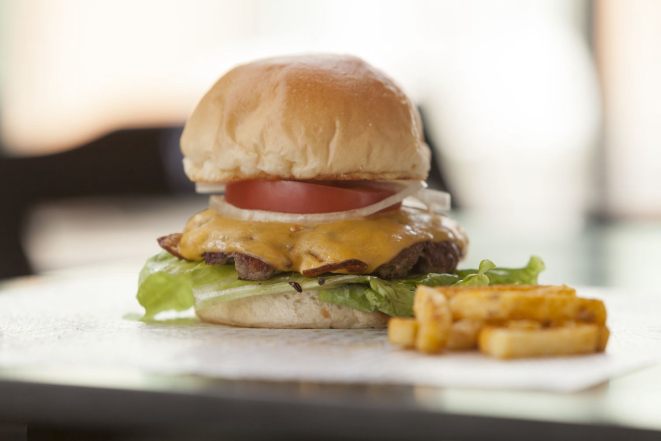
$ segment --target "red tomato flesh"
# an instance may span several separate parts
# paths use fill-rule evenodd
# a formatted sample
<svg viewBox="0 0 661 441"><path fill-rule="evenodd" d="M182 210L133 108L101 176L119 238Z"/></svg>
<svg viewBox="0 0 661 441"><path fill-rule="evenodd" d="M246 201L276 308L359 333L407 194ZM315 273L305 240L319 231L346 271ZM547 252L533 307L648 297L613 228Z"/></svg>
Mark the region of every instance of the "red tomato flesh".
<svg viewBox="0 0 661 441"><path fill-rule="evenodd" d="M297 181L272 181L251 180L227 183L225 190L225 200L238 208L298 214L310 214L340 212L365 207L378 202L396 193L397 189L385 183L366 181L317 181L313 182ZM382 211L398 209L402 203L398 203Z"/></svg>

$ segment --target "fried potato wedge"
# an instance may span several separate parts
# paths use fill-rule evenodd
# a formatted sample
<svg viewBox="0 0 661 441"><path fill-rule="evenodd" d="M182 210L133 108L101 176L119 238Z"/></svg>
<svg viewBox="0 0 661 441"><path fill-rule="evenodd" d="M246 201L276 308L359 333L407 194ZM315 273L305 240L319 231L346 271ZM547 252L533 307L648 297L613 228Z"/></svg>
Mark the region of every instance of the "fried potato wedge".
<svg viewBox="0 0 661 441"><path fill-rule="evenodd" d="M419 323L418 332L416 337L415 348L421 352L430 353L436 353L442 350L449 337L452 323L452 314L449 308L448 303L444 295L433 289L422 285L419 285L416 291L413 308L416 318Z"/></svg>
<svg viewBox="0 0 661 441"><path fill-rule="evenodd" d="M468 292L455 295L448 300L455 320L466 319L489 321L487 320L531 320L543 322L549 322L573 320L601 325L605 324L607 315L604 303L600 300L582 298L565 295L547 295L525 294L517 292L491 292L486 290L482 292Z"/></svg>
<svg viewBox="0 0 661 441"><path fill-rule="evenodd" d="M449 337L445 345L446 348L452 350L468 350L477 348L477 341L479 333L484 324L484 322L466 319L462 319L452 323Z"/></svg>
<svg viewBox="0 0 661 441"><path fill-rule="evenodd" d="M389 342L394 345L398 345L407 348L414 348L418 329L418 322L413 318L393 317L389 319L387 333Z"/></svg>
<svg viewBox="0 0 661 441"><path fill-rule="evenodd" d="M508 328L486 327L481 330L478 339L479 349L485 354L502 359L549 356L564 356L597 352L602 344L601 336L605 327L592 324L578 324L575 326L538 329L514 329Z"/></svg>
<svg viewBox="0 0 661 441"><path fill-rule="evenodd" d="M460 294L473 293L479 294L482 293L516 293L524 295L540 295L538 296L555 295L576 296L576 290L566 285L489 285L485 286L447 286L435 287L434 289L444 294L448 299Z"/></svg>

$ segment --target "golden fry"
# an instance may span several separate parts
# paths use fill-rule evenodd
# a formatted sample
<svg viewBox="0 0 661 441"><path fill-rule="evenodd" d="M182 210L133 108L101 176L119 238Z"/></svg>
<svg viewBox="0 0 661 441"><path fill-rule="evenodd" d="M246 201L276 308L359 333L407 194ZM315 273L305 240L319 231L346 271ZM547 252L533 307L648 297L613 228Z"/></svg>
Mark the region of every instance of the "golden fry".
<svg viewBox="0 0 661 441"><path fill-rule="evenodd" d="M567 286L496 285L472 287L434 287L418 286L414 300L413 310L416 318L391 318L388 327L388 339L392 343L427 353L438 353L444 348L452 350L466 350L478 347L483 353L500 359L549 356L561 356L601 352L605 351L610 335L609 329L605 325L607 314L603 301L577 297L574 289Z"/></svg>
<svg viewBox="0 0 661 441"><path fill-rule="evenodd" d="M440 298L439 293L436 289L428 287L423 285L418 285L416 291L414 298L413 308L414 316L419 319L422 315L425 304L432 299L436 302L441 302Z"/></svg>
<svg viewBox="0 0 661 441"><path fill-rule="evenodd" d="M446 348L452 350L468 350L477 348L477 340L479 332L483 325L484 322L472 320L464 319L452 323L449 337L445 345Z"/></svg>
<svg viewBox="0 0 661 441"><path fill-rule="evenodd" d="M422 285L417 288L414 300L414 313L419 323L415 346L417 350L427 353L436 353L441 351L449 337L452 321L452 314L449 308L445 296L431 288Z"/></svg>
<svg viewBox="0 0 661 441"><path fill-rule="evenodd" d="M482 329L478 338L478 344L481 351L486 354L494 357L503 359L546 356L561 356L591 353L596 352L599 348L602 331L605 327L592 324L578 324L573 327L562 327L539 329L514 329L487 327Z"/></svg>
<svg viewBox="0 0 661 441"><path fill-rule="evenodd" d="M605 326L601 326L600 329L597 347L597 351L600 352L605 352L609 340L610 334L610 330Z"/></svg>
<svg viewBox="0 0 661 441"><path fill-rule="evenodd" d="M478 294L483 293L516 293L524 295L538 295L542 296L551 295L555 295L576 296L576 290L566 285L488 285L484 286L447 286L435 287L434 289L444 294L448 299L460 294L470 293L474 293Z"/></svg>
<svg viewBox="0 0 661 441"><path fill-rule="evenodd" d="M504 327L511 329L526 329L530 330L533 329L540 329L543 327L541 322L537 321L529 320L512 320L504 323Z"/></svg>
<svg viewBox="0 0 661 441"><path fill-rule="evenodd" d="M392 317L388 322L388 327L387 331L388 335L388 339L391 344L402 346L408 348L412 348L415 346L415 342L418 329L418 322L413 318Z"/></svg>
<svg viewBox="0 0 661 441"><path fill-rule="evenodd" d="M588 299L564 295L538 295L522 294L514 292L491 292L486 290L482 292L468 292L451 297L449 303L455 319L492 320L532 320L546 322L574 320L602 325L606 323L606 310L602 301L594 299Z"/></svg>

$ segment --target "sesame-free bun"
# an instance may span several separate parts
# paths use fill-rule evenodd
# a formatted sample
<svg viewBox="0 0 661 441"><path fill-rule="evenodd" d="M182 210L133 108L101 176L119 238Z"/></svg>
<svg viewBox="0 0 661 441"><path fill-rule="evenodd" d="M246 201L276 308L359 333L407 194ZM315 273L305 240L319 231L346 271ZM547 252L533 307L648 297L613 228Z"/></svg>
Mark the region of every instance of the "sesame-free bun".
<svg viewBox="0 0 661 441"><path fill-rule="evenodd" d="M206 322L242 327L273 328L313 328L317 329L326 328L346 329L359 328L384 328L387 324L388 316L379 312L368 313L355 309L339 305L319 301L317 292L297 292L249 297L219 304L196 311L199 318Z"/></svg>
<svg viewBox="0 0 661 441"><path fill-rule="evenodd" d="M186 123L181 140L185 171L191 181L217 183L249 179L329 180L352 179L387 180L402 179L426 179L430 163L430 150L424 142L420 117L413 103L389 77L357 57L342 55L305 55L260 60L236 67L220 78L201 100Z"/></svg>

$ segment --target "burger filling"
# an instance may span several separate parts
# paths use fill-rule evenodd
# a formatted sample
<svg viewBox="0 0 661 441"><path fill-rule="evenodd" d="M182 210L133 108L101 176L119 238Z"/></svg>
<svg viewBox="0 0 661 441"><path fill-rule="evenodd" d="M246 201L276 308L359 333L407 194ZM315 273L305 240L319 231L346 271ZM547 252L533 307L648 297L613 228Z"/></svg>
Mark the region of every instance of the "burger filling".
<svg viewBox="0 0 661 441"><path fill-rule="evenodd" d="M461 251L454 242L431 242L427 241L413 245L403 250L387 263L378 267L372 274L384 279L403 278L412 271L419 274L432 272L441 273L448 273L455 270L461 256ZM279 271L271 265L260 259L238 252L202 252L203 261L208 265L235 265L239 279L244 280L263 281L268 279ZM323 265L317 268L303 271L303 276L314 277L324 273L342 271L352 274L362 274L366 269L368 264L358 259L351 259L340 262ZM178 244L181 239L181 233L177 233L157 239L160 246L173 255L183 259L178 250Z"/></svg>
<svg viewBox="0 0 661 441"><path fill-rule="evenodd" d="M366 182L242 181L225 185L224 197L211 196L211 208L192 216L182 232L158 238L158 243L166 251L148 260L140 275L138 299L145 308L145 317L150 318L162 311L187 309L193 306L198 310L247 297L277 294L293 291L316 293L320 301L337 304L367 312L377 311L394 316L412 316L412 306L416 286L503 284L535 284L544 265L539 258L532 258L526 267L515 269L496 268L489 260L483 260L478 269L457 271L457 264L466 254L467 238L459 224L447 216L435 213L430 203L444 203L443 197L426 194L422 183ZM412 195L426 203L428 210L402 206L403 198Z"/></svg>
<svg viewBox="0 0 661 441"><path fill-rule="evenodd" d="M465 235L457 223L448 217L406 208L361 219L319 224L301 225L273 222L245 221L224 217L211 210L206 210L194 216L188 223L182 234L174 234L158 239L160 246L177 257L192 261L202 261L210 265L234 264L241 280L265 281L277 272L298 272L307 277L313 277L325 273L354 274L373 274L386 279L404 277L411 271L418 273L438 272L445 273L455 269L466 247Z"/></svg>

